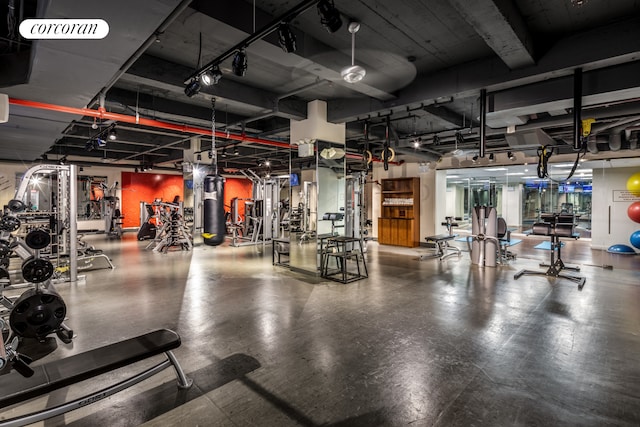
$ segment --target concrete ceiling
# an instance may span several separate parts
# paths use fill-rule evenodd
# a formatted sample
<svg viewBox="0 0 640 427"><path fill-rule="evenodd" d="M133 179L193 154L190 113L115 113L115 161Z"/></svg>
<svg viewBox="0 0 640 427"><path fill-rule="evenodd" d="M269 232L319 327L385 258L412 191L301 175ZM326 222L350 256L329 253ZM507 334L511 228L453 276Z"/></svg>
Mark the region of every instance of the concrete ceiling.
<svg viewBox="0 0 640 427"><path fill-rule="evenodd" d="M387 136L404 161L434 160L454 150L456 139L463 150L479 150L479 93L487 90L487 152L530 150L542 139L558 145L557 152L572 152L573 106L573 76L577 68L583 70L583 117L595 117L598 131L589 144L592 158L599 152L619 151L621 157L635 157L640 113L640 2L631 0L565 0L561 1L451 0L335 0L344 25L334 34L321 27L315 4L290 21L298 42L296 53L285 53L278 45L276 32L254 41L247 47L248 67L245 77L232 75L230 58L220 62L223 78L191 98L184 95L185 80L194 72L302 2L288 0L252 1L156 0L108 2L61 0L31 4L35 18L102 18L110 24L110 34L103 40L42 40L22 45L22 53L2 39L0 61L14 74L19 74L18 59L29 49L29 71L21 85L7 79L0 91L14 98L72 107L97 109L102 92L106 111L211 129L211 98L216 100L216 129L226 133L288 143L290 120L305 119L307 102L318 98L327 101L329 122L347 122L347 149L362 154L367 143L374 154L379 153ZM118 140L99 150L86 151L86 142L97 134L92 117L11 105L9 121L0 125L0 160L31 162L43 157L133 167L144 161L171 168L179 165L190 133L117 122ZM217 138L220 159L230 168L248 168L270 155L287 164L288 150L259 143ZM344 83L339 71L351 62L351 36L346 27L351 19L362 23L356 35L355 62L368 70L361 83ZM506 137L508 126L515 126L516 137ZM622 136L620 145L610 144L608 139Z"/></svg>

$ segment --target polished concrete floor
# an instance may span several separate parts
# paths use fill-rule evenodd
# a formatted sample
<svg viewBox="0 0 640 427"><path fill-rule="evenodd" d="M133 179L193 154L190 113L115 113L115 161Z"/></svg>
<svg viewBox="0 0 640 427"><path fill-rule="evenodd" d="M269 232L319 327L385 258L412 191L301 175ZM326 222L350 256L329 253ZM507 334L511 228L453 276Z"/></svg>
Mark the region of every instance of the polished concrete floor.
<svg viewBox="0 0 640 427"><path fill-rule="evenodd" d="M182 336L182 346L174 352L195 384L189 391L179 391L170 370L107 399L38 425L50 426L490 426L639 426L640 416L640 256L614 256L589 249L587 242L567 242L564 262L580 262L587 281L582 292L570 281L536 276L512 277L521 268L537 269L549 252L533 249L533 240L514 247L519 258L495 269L471 266L468 254L441 261L434 259L420 261L418 255L429 249L400 249L368 243L369 278L345 285L295 273L271 265L271 247L196 247L193 251L162 254L144 250L146 243L135 240L135 233L126 233L122 241L109 241L102 235L87 238L111 256L116 269L87 272L84 282L56 286L68 305L68 323L78 334L72 345L59 344L55 351L35 364L71 355L160 328L171 328ZM155 358L0 412L3 419L47 405L51 406L116 381L162 358Z"/></svg>

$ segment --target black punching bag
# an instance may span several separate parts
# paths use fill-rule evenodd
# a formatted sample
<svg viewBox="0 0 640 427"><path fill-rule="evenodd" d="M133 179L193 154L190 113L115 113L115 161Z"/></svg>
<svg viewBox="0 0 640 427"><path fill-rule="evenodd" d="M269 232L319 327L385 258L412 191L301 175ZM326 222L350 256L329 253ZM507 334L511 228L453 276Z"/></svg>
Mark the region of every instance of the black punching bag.
<svg viewBox="0 0 640 427"><path fill-rule="evenodd" d="M204 179L204 197L203 216L204 224L202 237L203 236L205 245L216 246L224 242L226 229L224 206L224 185L225 179L218 175L207 175Z"/></svg>

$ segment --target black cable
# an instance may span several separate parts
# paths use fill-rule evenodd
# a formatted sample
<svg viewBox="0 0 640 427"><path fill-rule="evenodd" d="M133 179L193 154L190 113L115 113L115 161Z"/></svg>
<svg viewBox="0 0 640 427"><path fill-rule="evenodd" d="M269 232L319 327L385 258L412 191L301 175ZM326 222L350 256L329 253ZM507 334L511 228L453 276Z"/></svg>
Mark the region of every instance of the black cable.
<svg viewBox="0 0 640 427"><path fill-rule="evenodd" d="M538 158L537 173L538 177L542 179L548 179L553 182L560 183L564 181L568 181L574 174L578 166L581 157L583 157L586 153L586 144L583 144L579 152L578 152L572 168L568 176L561 180L556 180L550 177L548 171L548 162L553 154L553 148L548 149L547 146L541 146L537 151Z"/></svg>

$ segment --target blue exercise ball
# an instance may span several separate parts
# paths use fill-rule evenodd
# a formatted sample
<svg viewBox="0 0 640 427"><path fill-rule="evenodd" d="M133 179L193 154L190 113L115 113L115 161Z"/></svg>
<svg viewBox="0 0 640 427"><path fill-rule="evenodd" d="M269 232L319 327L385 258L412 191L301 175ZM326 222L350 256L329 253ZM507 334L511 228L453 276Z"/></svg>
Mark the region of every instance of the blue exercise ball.
<svg viewBox="0 0 640 427"><path fill-rule="evenodd" d="M611 253L620 254L634 254L636 253L634 249L627 245L623 244L617 244L610 246L607 250L607 252Z"/></svg>
<svg viewBox="0 0 640 427"><path fill-rule="evenodd" d="M637 249L640 249L640 230L638 230L633 233L632 233L630 237L630 241L631 245Z"/></svg>

